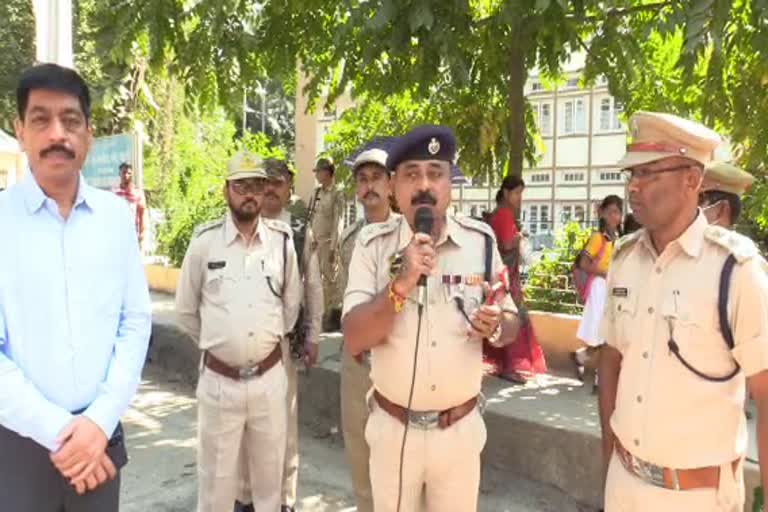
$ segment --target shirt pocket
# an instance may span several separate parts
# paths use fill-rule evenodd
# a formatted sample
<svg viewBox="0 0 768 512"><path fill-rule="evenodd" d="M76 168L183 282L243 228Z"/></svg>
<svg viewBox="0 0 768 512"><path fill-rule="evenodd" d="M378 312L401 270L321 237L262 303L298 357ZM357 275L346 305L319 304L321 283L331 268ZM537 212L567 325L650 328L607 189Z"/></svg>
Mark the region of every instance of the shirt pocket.
<svg viewBox="0 0 768 512"><path fill-rule="evenodd" d="M231 288L233 278L229 277L224 269L218 269L214 270L209 270L206 274L202 289L204 297L210 304L221 307L225 307L227 303L228 292Z"/></svg>
<svg viewBox="0 0 768 512"><path fill-rule="evenodd" d="M678 346L680 355L694 368L700 372L713 377L723 377L731 373L735 368L735 361L719 328L717 306L712 297L705 294L699 294L683 300L679 299L666 301L662 307L663 321L665 325L665 345L669 345L669 340L673 339ZM670 357L676 357L671 352Z"/></svg>
<svg viewBox="0 0 768 512"><path fill-rule="evenodd" d="M611 307L611 317L613 321L613 334L615 338L617 348L623 353L626 348L628 348L634 337L640 334L640 327L637 316L638 310L638 300L636 294L629 294L625 297L621 297L611 296L607 302L605 307ZM605 333L607 336L611 333Z"/></svg>

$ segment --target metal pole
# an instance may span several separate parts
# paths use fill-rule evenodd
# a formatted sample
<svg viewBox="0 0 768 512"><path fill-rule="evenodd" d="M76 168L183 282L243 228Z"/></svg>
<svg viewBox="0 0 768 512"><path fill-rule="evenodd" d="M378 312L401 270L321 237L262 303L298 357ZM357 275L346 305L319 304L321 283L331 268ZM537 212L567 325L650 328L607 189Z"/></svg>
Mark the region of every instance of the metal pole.
<svg viewBox="0 0 768 512"><path fill-rule="evenodd" d="M247 94L245 89L244 87L243 93L243 97L242 118L242 135L244 136L246 132L247 126L246 127L247 117Z"/></svg>
<svg viewBox="0 0 768 512"><path fill-rule="evenodd" d="M261 122L262 120L262 125L261 129L262 133L266 134L266 128L265 130L266 122L266 114L267 110L266 103L266 97L267 93L265 88L262 88L262 93L261 97L262 101L262 117Z"/></svg>

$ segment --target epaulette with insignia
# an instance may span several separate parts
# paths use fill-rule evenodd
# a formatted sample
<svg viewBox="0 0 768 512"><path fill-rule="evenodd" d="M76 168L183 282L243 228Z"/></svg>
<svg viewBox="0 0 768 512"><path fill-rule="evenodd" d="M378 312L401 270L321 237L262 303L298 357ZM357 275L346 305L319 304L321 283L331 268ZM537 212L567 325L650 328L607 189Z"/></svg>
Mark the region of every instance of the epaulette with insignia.
<svg viewBox="0 0 768 512"><path fill-rule="evenodd" d="M272 229L282 232L291 236L293 236L293 231L289 224L281 220L275 219L268 219L262 217L262 221L264 222L266 226Z"/></svg>
<svg viewBox="0 0 768 512"><path fill-rule="evenodd" d="M644 232L644 228L627 235L623 236L616 241L614 245L613 252L613 258L621 251L631 246L640 239Z"/></svg>
<svg viewBox="0 0 768 512"><path fill-rule="evenodd" d="M480 232L485 235L489 235L495 238L495 235L491 226L485 222L468 217L464 216L454 216L453 219L460 225L465 228Z"/></svg>
<svg viewBox="0 0 768 512"><path fill-rule="evenodd" d="M352 235L359 230L365 225L365 221L362 219L360 219L346 227L342 232L340 236L340 241L342 244Z"/></svg>
<svg viewBox="0 0 768 512"><path fill-rule="evenodd" d="M401 215L390 219L384 222L371 224L364 226L359 235L358 238L363 245L368 245L370 241L376 238L376 237L391 233L398 229L403 218Z"/></svg>
<svg viewBox="0 0 768 512"><path fill-rule="evenodd" d="M735 232L719 226L711 226L706 227L704 235L706 239L724 248L735 257L738 263L743 263L754 257L759 255L759 251L756 245L750 238Z"/></svg>
<svg viewBox="0 0 768 512"><path fill-rule="evenodd" d="M193 238L197 238L206 232L223 226L225 219L217 219L219 220L210 221L206 223L200 225L195 228L193 232Z"/></svg>

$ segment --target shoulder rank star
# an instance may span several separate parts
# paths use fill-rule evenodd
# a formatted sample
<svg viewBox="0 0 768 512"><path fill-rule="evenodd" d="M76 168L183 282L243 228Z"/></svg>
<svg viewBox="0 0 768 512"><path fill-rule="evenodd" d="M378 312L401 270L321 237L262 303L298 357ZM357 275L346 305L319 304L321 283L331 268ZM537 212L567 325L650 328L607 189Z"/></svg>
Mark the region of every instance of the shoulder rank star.
<svg viewBox="0 0 768 512"><path fill-rule="evenodd" d="M396 252L389 257L390 266L389 271L389 275L390 279L394 279L400 272L402 268L403 264L403 256L401 252Z"/></svg>

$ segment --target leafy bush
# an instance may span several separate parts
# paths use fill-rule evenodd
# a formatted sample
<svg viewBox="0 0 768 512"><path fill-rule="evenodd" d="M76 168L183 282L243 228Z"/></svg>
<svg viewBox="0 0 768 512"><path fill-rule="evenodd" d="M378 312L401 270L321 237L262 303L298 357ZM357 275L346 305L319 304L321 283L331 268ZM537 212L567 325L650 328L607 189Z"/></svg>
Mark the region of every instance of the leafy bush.
<svg viewBox="0 0 768 512"><path fill-rule="evenodd" d="M180 266L195 228L204 223L221 218L228 211L223 194L226 172L226 164L231 155L239 149L246 149L265 158L285 156L282 151L271 148L267 137L262 134L249 134L243 139L235 140L235 127L222 110L212 112L178 116L175 123L172 152L164 161L170 165L170 169L164 169L165 180L161 207L166 219L159 229L159 251L167 256L173 265ZM160 159L150 160L156 167Z"/></svg>
<svg viewBox="0 0 768 512"><path fill-rule="evenodd" d="M588 228L581 228L578 223L573 222L565 226L555 237L553 248L545 250L543 256L529 268L527 280L524 287L524 291L528 308L532 310L574 314L580 313L582 308L578 301L576 292L571 282L571 269L577 255L584 247L592 230Z"/></svg>

